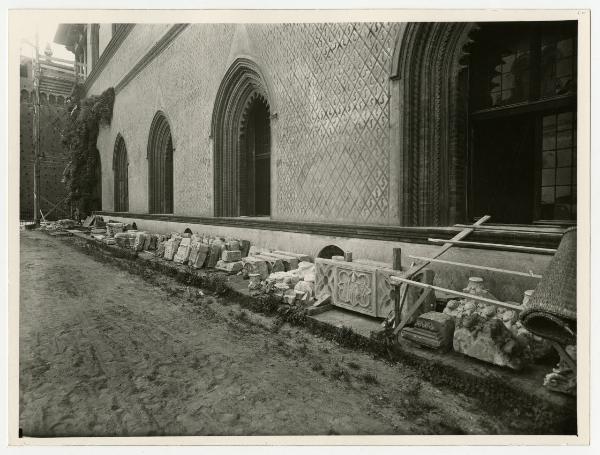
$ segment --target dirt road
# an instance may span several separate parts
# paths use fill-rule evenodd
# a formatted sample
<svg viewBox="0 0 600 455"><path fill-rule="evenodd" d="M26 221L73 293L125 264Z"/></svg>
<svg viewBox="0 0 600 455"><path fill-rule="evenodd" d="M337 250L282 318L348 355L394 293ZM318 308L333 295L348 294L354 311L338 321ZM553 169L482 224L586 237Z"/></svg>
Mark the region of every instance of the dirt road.
<svg viewBox="0 0 600 455"><path fill-rule="evenodd" d="M180 285L153 286L139 277L89 257L66 242L36 231L21 232L20 375L20 425L27 436L241 435L508 433L508 427L485 413L475 400L437 388L420 380L415 371L400 365L391 365L363 353L351 351L297 328L279 327L272 319L251 313L215 296L207 295L192 303Z"/></svg>

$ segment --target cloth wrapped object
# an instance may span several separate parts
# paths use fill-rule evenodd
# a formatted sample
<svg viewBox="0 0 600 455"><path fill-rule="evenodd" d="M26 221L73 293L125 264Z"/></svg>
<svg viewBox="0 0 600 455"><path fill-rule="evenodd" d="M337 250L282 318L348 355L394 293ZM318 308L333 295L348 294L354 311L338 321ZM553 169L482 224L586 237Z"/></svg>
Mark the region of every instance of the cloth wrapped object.
<svg viewBox="0 0 600 455"><path fill-rule="evenodd" d="M576 316L577 294L576 290L577 280L577 228L573 227L566 230L555 254L529 302L524 305L520 317L523 325L532 333L546 339L565 345L576 345Z"/></svg>

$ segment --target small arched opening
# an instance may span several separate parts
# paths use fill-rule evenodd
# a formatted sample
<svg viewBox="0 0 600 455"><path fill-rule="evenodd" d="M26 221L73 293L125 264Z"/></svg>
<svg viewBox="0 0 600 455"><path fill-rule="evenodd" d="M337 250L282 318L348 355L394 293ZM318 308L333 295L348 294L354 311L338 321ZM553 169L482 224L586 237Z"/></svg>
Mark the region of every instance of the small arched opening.
<svg viewBox="0 0 600 455"><path fill-rule="evenodd" d="M317 257L320 258L326 259L330 259L334 256L344 256L344 252L341 248L336 245L327 245L319 251Z"/></svg>

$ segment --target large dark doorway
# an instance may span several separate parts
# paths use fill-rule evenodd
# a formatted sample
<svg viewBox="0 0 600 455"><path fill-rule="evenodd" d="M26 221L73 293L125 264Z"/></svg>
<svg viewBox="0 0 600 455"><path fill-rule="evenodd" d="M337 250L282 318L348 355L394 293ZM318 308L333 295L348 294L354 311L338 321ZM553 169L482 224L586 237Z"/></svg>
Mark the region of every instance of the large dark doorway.
<svg viewBox="0 0 600 455"><path fill-rule="evenodd" d="M475 129L473 146L475 150L482 151L472 158L472 192L473 213L475 217L490 214L495 223L532 223L534 200L534 180L534 137L531 133L535 126L531 118L527 116L517 116L498 120L481 121Z"/></svg>
<svg viewBox="0 0 600 455"><path fill-rule="evenodd" d="M469 68L470 90L469 96L472 142L469 147L470 165L469 213L472 219L488 213L497 223L573 223L576 219L576 126L577 22L559 22L483 23L476 37Z"/></svg>
<svg viewBox="0 0 600 455"><path fill-rule="evenodd" d="M270 216L270 129L269 108L264 98L258 97L249 105L244 133L244 141L242 153L244 155L245 169L244 175L240 176L243 181L241 187L246 190L243 196L244 207L242 207L242 214L252 216Z"/></svg>

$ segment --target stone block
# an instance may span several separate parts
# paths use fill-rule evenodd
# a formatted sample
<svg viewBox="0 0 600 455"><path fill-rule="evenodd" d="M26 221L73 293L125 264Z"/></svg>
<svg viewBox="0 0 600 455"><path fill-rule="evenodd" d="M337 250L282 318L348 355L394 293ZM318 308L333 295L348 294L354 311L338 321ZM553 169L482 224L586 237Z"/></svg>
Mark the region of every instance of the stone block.
<svg viewBox="0 0 600 455"><path fill-rule="evenodd" d="M144 244L146 240L147 234L144 232L137 232L135 235L134 239L133 248L134 251L142 251L143 249Z"/></svg>
<svg viewBox="0 0 600 455"><path fill-rule="evenodd" d="M158 234L151 234L150 237L149 243L147 249L148 250L155 250L157 249L158 241L159 237Z"/></svg>
<svg viewBox="0 0 600 455"><path fill-rule="evenodd" d="M298 258L292 256L288 256L276 253L262 253L263 257L264 256L272 257L276 259L280 259L283 263L286 272L287 271L294 270L298 268L299 262Z"/></svg>
<svg viewBox="0 0 600 455"><path fill-rule="evenodd" d="M195 262L199 251L200 243L199 241L194 241L192 238L192 244L191 242L190 250L187 263L191 265Z"/></svg>
<svg viewBox="0 0 600 455"><path fill-rule="evenodd" d="M253 256L261 254L262 250L262 249L254 245L251 245L249 249L248 255L251 256Z"/></svg>
<svg viewBox="0 0 600 455"><path fill-rule="evenodd" d="M240 242L237 240L230 240L225 243L226 250L236 251L240 250L241 252Z"/></svg>
<svg viewBox="0 0 600 455"><path fill-rule="evenodd" d="M295 257L298 259L299 262L305 261L303 262L312 262L312 258L308 255L297 253L290 252L286 251L276 250L272 253L279 254L286 256L290 256Z"/></svg>
<svg viewBox="0 0 600 455"><path fill-rule="evenodd" d="M239 250L229 250L227 249L222 251L222 254L221 259L225 262L237 262L241 260L242 258L241 251Z"/></svg>
<svg viewBox="0 0 600 455"><path fill-rule="evenodd" d="M216 265L216 269L224 271L228 273L233 274L237 273L241 271L243 267L243 265L241 261L233 262L226 262L222 260L219 260Z"/></svg>
<svg viewBox="0 0 600 455"><path fill-rule="evenodd" d="M206 266L209 268L214 268L219 260L221 259L221 244L215 244L214 241L211 245L210 243L209 249Z"/></svg>
<svg viewBox="0 0 600 455"><path fill-rule="evenodd" d="M166 242L168 241L164 240L159 240L157 244L156 252L155 255L159 257L164 257Z"/></svg>
<svg viewBox="0 0 600 455"><path fill-rule="evenodd" d="M173 259L179 248L180 243L182 240L182 238L178 236L174 237L173 236L166 242L165 247L164 259L171 261Z"/></svg>
<svg viewBox="0 0 600 455"><path fill-rule="evenodd" d="M242 255L242 257L248 257L251 244L250 246L250 241L246 240L240 240L240 248Z"/></svg>
<svg viewBox="0 0 600 455"><path fill-rule="evenodd" d="M248 277L251 274L259 274L261 280L265 280L269 274L267 262L259 258L253 256L249 256L242 258L243 268L243 273L244 277Z"/></svg>
<svg viewBox="0 0 600 455"><path fill-rule="evenodd" d="M477 313L468 314L464 313L455 320L456 327L454 332L453 343L454 350L464 354L492 364L508 367L517 370L522 368L524 361L524 348L500 320L496 318L487 319Z"/></svg>
<svg viewBox="0 0 600 455"><path fill-rule="evenodd" d="M288 290L284 292L283 297L284 302L291 305L292 304L294 303L297 297L296 293L292 289L288 289Z"/></svg>
<svg viewBox="0 0 600 455"><path fill-rule="evenodd" d="M257 273L252 273L248 275L249 280L248 289L251 290L257 290L261 288L261 275Z"/></svg>
<svg viewBox="0 0 600 455"><path fill-rule="evenodd" d="M393 301L391 297L391 286L389 282L389 276L395 272L391 269L383 269L372 265L355 262L344 262L342 256L340 261L320 258L315 258L315 296L319 298L326 294L331 296L331 301L333 305L375 317L387 317L393 305ZM311 278L307 272L303 279Z"/></svg>
<svg viewBox="0 0 600 455"><path fill-rule="evenodd" d="M206 263L210 247L208 245L201 243L197 244L198 250L197 254L194 259L194 262L189 263L195 268L202 268Z"/></svg>
<svg viewBox="0 0 600 455"><path fill-rule="evenodd" d="M255 258L256 257L263 260L267 263L269 269L269 273L281 272L285 271L285 268L281 259L276 258L268 256L265 256L261 254L262 255L255 255Z"/></svg>
<svg viewBox="0 0 600 455"><path fill-rule="evenodd" d="M311 299L314 295L314 283L304 281L300 281L295 285L294 290L302 292L308 295Z"/></svg>
<svg viewBox="0 0 600 455"><path fill-rule="evenodd" d="M173 260L175 263L184 264L188 261L191 247L191 238L189 237L182 238L176 254L175 255Z"/></svg>
<svg viewBox="0 0 600 455"><path fill-rule="evenodd" d="M407 339L423 346L446 351L451 349L453 344L454 326L454 318L449 315L433 311L422 314L416 321L413 327L407 327L402 330L401 334L402 338Z"/></svg>

